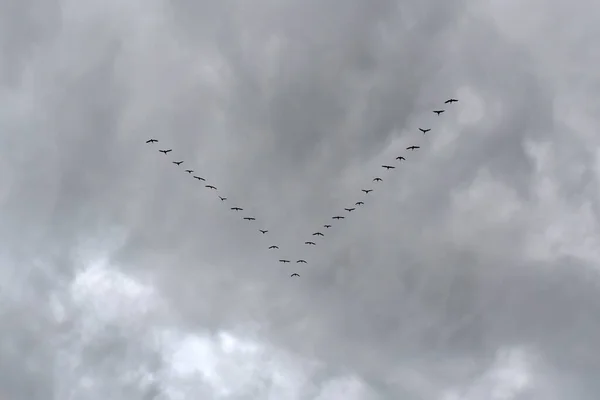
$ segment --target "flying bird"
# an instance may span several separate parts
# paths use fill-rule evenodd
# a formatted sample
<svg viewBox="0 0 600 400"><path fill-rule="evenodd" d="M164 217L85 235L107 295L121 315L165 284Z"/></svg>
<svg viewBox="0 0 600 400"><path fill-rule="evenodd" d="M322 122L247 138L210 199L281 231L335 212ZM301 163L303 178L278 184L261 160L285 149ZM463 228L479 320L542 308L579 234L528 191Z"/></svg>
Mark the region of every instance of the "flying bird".
<svg viewBox="0 0 600 400"><path fill-rule="evenodd" d="M325 224L327 225L324 225L325 228L331 228L331 225Z"/></svg>
<svg viewBox="0 0 600 400"><path fill-rule="evenodd" d="M298 263L307 263L305 260L301 259L296 262Z"/></svg>
<svg viewBox="0 0 600 400"><path fill-rule="evenodd" d="M316 245L316 243L310 241L306 241L305 244L308 245Z"/></svg>
<svg viewBox="0 0 600 400"><path fill-rule="evenodd" d="M256 219L253 217L245 217L242 219L250 221L254 221Z"/></svg>
<svg viewBox="0 0 600 400"><path fill-rule="evenodd" d="M439 116L439 115L445 111L446 110L434 110L436 111L432 111L435 113Z"/></svg>
<svg viewBox="0 0 600 400"><path fill-rule="evenodd" d="M217 188L211 185L205 185L205 187L210 189L217 190Z"/></svg>
<svg viewBox="0 0 600 400"><path fill-rule="evenodd" d="M405 149L409 150L413 150L418 149L421 147L419 146L410 146Z"/></svg>
<svg viewBox="0 0 600 400"><path fill-rule="evenodd" d="M198 176L194 176L192 177L201 181L207 181L203 178Z"/></svg>
<svg viewBox="0 0 600 400"><path fill-rule="evenodd" d="M178 166L184 162L182 161L176 161L178 162L175 161L171 163L175 164L178 165Z"/></svg>
<svg viewBox="0 0 600 400"><path fill-rule="evenodd" d="M165 150L160 150L158 151L165 154L165 155L170 152L172 151L172 149L169 149Z"/></svg>
<svg viewBox="0 0 600 400"><path fill-rule="evenodd" d="M324 236L324 234L320 232L317 232L313 233L313 236Z"/></svg>
<svg viewBox="0 0 600 400"><path fill-rule="evenodd" d="M284 263L289 263L290 261L289 260L281 259L280 258L279 262Z"/></svg>
<svg viewBox="0 0 600 400"><path fill-rule="evenodd" d="M279 249L279 247L275 245L271 246L267 249Z"/></svg>
<svg viewBox="0 0 600 400"><path fill-rule="evenodd" d="M159 141L155 139L154 139L150 139L145 142L147 143L155 143Z"/></svg>
<svg viewBox="0 0 600 400"><path fill-rule="evenodd" d="M397 159L395 160L405 160L403 161L407 160L402 156L399 156L395 158Z"/></svg>
<svg viewBox="0 0 600 400"><path fill-rule="evenodd" d="M238 211L242 211L243 209L244 208L236 207L232 207L231 210Z"/></svg>
<svg viewBox="0 0 600 400"><path fill-rule="evenodd" d="M344 208L346 211L350 212L356 209L354 208Z"/></svg>
<svg viewBox="0 0 600 400"><path fill-rule="evenodd" d="M346 218L342 216L335 216L331 218L333 219L337 219L337 220Z"/></svg>
<svg viewBox="0 0 600 400"><path fill-rule="evenodd" d="M383 180L381 178L377 177L372 180L374 181L380 182Z"/></svg>
<svg viewBox="0 0 600 400"><path fill-rule="evenodd" d="M220 200L223 201L227 200L227 197L225 197L219 196Z"/></svg>
<svg viewBox="0 0 600 400"><path fill-rule="evenodd" d="M454 102L458 102L458 100L453 98L450 99L444 102L446 104L450 104Z"/></svg>
<svg viewBox="0 0 600 400"><path fill-rule="evenodd" d="M430 131L432 129L424 129L420 128L418 129L423 132L424 135L425 133Z"/></svg>
<svg viewBox="0 0 600 400"><path fill-rule="evenodd" d="M293 273L293 275L292 273L290 277L294 277L295 276L300 277L300 275L296 273Z"/></svg>
<svg viewBox="0 0 600 400"><path fill-rule="evenodd" d="M265 234L269 231L267 230L260 230L259 228L259 231L263 234Z"/></svg>
<svg viewBox="0 0 600 400"><path fill-rule="evenodd" d="M360 205L358 206L363 205L365 204L363 203L365 202L359 201L354 204L356 205Z"/></svg>
<svg viewBox="0 0 600 400"><path fill-rule="evenodd" d="M192 170L186 170L184 171L190 174L195 171Z"/></svg>
<svg viewBox="0 0 600 400"><path fill-rule="evenodd" d="M396 166L383 165L381 166L387 170L394 169L395 167Z"/></svg>
<svg viewBox="0 0 600 400"><path fill-rule="evenodd" d="M362 191L366 194L369 194L367 193L374 191L372 189L368 189L368 190L363 189Z"/></svg>

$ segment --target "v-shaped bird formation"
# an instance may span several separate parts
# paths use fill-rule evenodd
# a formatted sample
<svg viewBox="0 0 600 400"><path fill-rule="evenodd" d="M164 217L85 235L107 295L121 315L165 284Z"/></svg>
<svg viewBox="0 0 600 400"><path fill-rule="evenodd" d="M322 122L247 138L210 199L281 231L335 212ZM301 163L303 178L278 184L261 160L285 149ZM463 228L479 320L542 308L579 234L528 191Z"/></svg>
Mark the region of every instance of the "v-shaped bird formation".
<svg viewBox="0 0 600 400"><path fill-rule="evenodd" d="M194 170L190 169L183 170L195 179L206 184L203 186L207 189L218 192L218 188L212 184L208 184L204 177L194 174ZM348 207L344 208L345 213L350 213L354 211L359 207L365 205L364 201L360 200L355 202L353 207ZM380 166L387 171L396 169L400 165L388 164L384 164ZM243 215L242 219L251 223L256 223L257 219L253 216ZM279 246L275 244L268 245L267 251L279 251ZM406 148L407 151L412 151L419 150L421 146L411 145ZM346 218L344 215L334 215L331 220L340 221ZM234 212L241 212L245 210L242 207L234 206L229 209ZM369 188L361 189L365 196L369 195L375 189ZM324 232L316 231L311 235L314 237L325 237ZM316 241L308 240L303 243L307 246L317 246ZM291 263L293 261L285 258L281 258L277 261L283 264ZM305 259L297 259L294 264L309 264ZM450 104L458 102L458 99L450 98L443 103ZM184 162L184 160L173 161L171 162L179 168ZM446 111L444 108L432 111L439 116ZM406 157L398 155L395 159L397 162L406 161ZM166 155L172 151L172 149L159 149L158 151ZM375 177L371 182L378 183L383 182L382 177ZM269 229L257 229L257 231L264 235L269 233ZM431 131L431 129L418 128L424 135ZM145 142L151 144L158 143L158 139L150 139ZM225 202L228 197L217 195L221 202ZM323 228L329 229L333 225L324 223ZM294 272L289 277L301 277L298 273Z"/></svg>

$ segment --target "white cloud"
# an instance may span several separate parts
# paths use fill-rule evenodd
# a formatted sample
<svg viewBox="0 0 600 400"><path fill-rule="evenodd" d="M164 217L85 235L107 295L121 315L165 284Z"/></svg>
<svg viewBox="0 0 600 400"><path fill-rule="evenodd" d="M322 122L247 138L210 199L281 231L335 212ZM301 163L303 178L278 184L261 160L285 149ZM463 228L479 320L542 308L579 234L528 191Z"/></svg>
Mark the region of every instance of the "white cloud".
<svg viewBox="0 0 600 400"><path fill-rule="evenodd" d="M515 400L521 398L520 395L533 385L529 359L531 357L527 351L521 348L510 348L499 351L493 363L488 370L482 373L480 378L466 386L461 388L449 390L441 396L440 400Z"/></svg>

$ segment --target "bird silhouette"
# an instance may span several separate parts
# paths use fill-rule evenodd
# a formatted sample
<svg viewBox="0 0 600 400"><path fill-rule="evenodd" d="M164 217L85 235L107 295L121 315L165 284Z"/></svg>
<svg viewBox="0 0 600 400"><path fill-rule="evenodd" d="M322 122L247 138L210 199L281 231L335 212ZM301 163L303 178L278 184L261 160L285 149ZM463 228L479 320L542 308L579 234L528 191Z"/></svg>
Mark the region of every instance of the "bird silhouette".
<svg viewBox="0 0 600 400"><path fill-rule="evenodd" d="M300 275L296 273L294 273L290 275L290 277L294 277L295 276L300 277Z"/></svg>
<svg viewBox="0 0 600 400"><path fill-rule="evenodd" d="M155 139L154 139L150 139L145 142L147 143L155 143L159 141Z"/></svg>
<svg viewBox="0 0 600 400"><path fill-rule="evenodd" d="M343 216L335 216L331 218L333 219L337 219L337 220L346 218Z"/></svg>
<svg viewBox="0 0 600 400"><path fill-rule="evenodd" d="M432 129L424 129L420 128L418 129L424 133L422 134L424 134L430 131Z"/></svg>
<svg viewBox="0 0 600 400"><path fill-rule="evenodd" d="M242 219L250 221L254 221L256 219L253 217L245 217Z"/></svg>
<svg viewBox="0 0 600 400"><path fill-rule="evenodd" d="M275 245L271 246L267 249L279 249L279 247Z"/></svg>
<svg viewBox="0 0 600 400"><path fill-rule="evenodd" d="M331 228L331 225L325 224L324 227L327 228Z"/></svg>
<svg viewBox="0 0 600 400"><path fill-rule="evenodd" d="M454 102L458 102L458 100L453 98L450 99L445 101L444 103L446 104L450 104Z"/></svg>
<svg viewBox="0 0 600 400"><path fill-rule="evenodd" d="M354 208L344 208L346 211L350 212L356 209Z"/></svg>
<svg viewBox="0 0 600 400"><path fill-rule="evenodd" d="M307 263L305 260L301 259L299 261L298 259L296 263Z"/></svg>
<svg viewBox="0 0 600 400"><path fill-rule="evenodd" d="M368 190L365 189L361 190L366 194L367 194L373 191L372 189L368 189Z"/></svg>
<svg viewBox="0 0 600 400"><path fill-rule="evenodd" d="M410 150L420 149L420 146L410 146L405 149Z"/></svg>
<svg viewBox="0 0 600 400"><path fill-rule="evenodd" d="M175 161L171 163L178 165L177 166L181 165L184 161Z"/></svg>
<svg viewBox="0 0 600 400"><path fill-rule="evenodd" d="M399 156L395 158L397 159L395 160L405 160L403 161L407 160L402 156Z"/></svg>
<svg viewBox="0 0 600 400"><path fill-rule="evenodd" d="M259 228L259 231L263 234L265 234L269 231L267 230L260 230Z"/></svg>
<svg viewBox="0 0 600 400"><path fill-rule="evenodd" d="M190 174L194 172L193 170L186 170L184 171Z"/></svg>
<svg viewBox="0 0 600 400"><path fill-rule="evenodd" d="M220 200L223 201L227 200L227 197L225 197L219 196Z"/></svg>
<svg viewBox="0 0 600 400"><path fill-rule="evenodd" d="M432 112L436 113L438 116L442 113L446 111L444 110L436 110Z"/></svg>
<svg viewBox="0 0 600 400"><path fill-rule="evenodd" d="M380 182L383 180L381 178L377 177L372 180L376 182Z"/></svg>
<svg viewBox="0 0 600 400"><path fill-rule="evenodd" d="M232 207L231 210L238 211L242 211L243 209L244 208L236 207Z"/></svg>
<svg viewBox="0 0 600 400"><path fill-rule="evenodd" d="M289 260L281 259L280 258L279 262L284 263L289 263L290 261Z"/></svg>
<svg viewBox="0 0 600 400"><path fill-rule="evenodd" d="M387 170L394 169L395 167L396 166L383 165L381 166Z"/></svg>
<svg viewBox="0 0 600 400"><path fill-rule="evenodd" d="M201 181L207 181L203 178L198 176L194 176L192 177Z"/></svg>
<svg viewBox="0 0 600 400"><path fill-rule="evenodd" d="M364 205L364 202L360 201L359 201L355 203L355 205L360 206L360 205Z"/></svg>
<svg viewBox="0 0 600 400"><path fill-rule="evenodd" d="M305 244L308 245L315 245L317 244L311 241L306 241Z"/></svg>
<svg viewBox="0 0 600 400"><path fill-rule="evenodd" d="M214 186L210 185L205 185L205 187L211 189L216 190L218 189Z"/></svg>
<svg viewBox="0 0 600 400"><path fill-rule="evenodd" d="M172 151L172 149L167 149L169 150L159 150L159 152L164 153L166 155L168 153Z"/></svg>
<svg viewBox="0 0 600 400"><path fill-rule="evenodd" d="M324 234L320 232L316 232L311 235L315 236L324 236Z"/></svg>

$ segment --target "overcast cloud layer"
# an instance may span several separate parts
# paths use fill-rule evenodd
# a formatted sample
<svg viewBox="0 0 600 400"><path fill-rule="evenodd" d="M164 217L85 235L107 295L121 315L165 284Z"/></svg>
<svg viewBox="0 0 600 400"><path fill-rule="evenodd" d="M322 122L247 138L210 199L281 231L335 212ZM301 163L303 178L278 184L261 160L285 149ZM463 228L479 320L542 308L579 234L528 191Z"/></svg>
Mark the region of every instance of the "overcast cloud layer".
<svg viewBox="0 0 600 400"><path fill-rule="evenodd" d="M600 4L590 1L360 0L206 1L0 0L0 312L0 397L13 400L62 399L425 399L430 400L597 399L600 392L600 238L599 234L600 124ZM360 199L367 204L333 226L314 248L303 244L315 230ZM181 169L191 167L228 197L226 204ZM439 117L430 112L451 96L460 100ZM388 173L379 167L402 153L408 160ZM227 208L238 205L259 221L249 224ZM307 265L277 263L281 257L308 260ZM417 153L403 151L409 144L423 147ZM366 197L359 190L368 186L377 189ZM271 243L281 246L277 254L266 249ZM157 149L173 148L167 157ZM432 128L425 137L417 128ZM159 144L144 144L152 136ZM170 162L186 160L180 168Z"/></svg>

